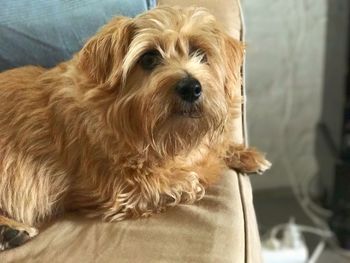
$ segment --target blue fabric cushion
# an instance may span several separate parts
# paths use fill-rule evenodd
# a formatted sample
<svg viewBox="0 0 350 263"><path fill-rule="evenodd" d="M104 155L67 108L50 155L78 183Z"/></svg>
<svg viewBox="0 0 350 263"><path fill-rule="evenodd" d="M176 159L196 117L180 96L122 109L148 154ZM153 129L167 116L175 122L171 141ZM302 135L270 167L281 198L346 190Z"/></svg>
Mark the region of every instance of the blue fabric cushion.
<svg viewBox="0 0 350 263"><path fill-rule="evenodd" d="M79 50L87 39L91 36L104 24L114 16L120 15L129 16L134 16L151 8L155 5L155 0L30 0L1 0L0 17L0 71L25 65L40 65L46 67L51 67L62 61L69 59L75 52Z"/></svg>

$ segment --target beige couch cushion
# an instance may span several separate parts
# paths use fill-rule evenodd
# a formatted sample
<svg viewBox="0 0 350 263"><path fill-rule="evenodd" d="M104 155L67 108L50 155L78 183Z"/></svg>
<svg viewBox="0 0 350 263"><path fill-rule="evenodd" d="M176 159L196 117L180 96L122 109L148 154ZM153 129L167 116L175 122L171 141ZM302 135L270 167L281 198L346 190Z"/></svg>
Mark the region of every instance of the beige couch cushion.
<svg viewBox="0 0 350 263"><path fill-rule="evenodd" d="M36 263L41 262L45 263L62 262L71 263L108 262L129 263L168 262L229 263L233 262L238 263L244 262L244 242L242 238L244 234L244 225L241 201L239 193L238 178L234 172L228 170L217 185L208 190L207 195L195 205L181 205L166 212L149 218L110 223L79 218L75 215L70 215L52 224L33 240L21 247L0 253L0 263L18 262L23 263Z"/></svg>

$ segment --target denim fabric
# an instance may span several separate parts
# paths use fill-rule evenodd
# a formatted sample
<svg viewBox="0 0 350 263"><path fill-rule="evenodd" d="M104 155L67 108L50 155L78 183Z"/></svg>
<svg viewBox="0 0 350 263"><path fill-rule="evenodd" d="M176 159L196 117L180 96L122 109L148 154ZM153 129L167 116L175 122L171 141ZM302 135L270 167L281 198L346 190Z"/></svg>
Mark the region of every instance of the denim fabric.
<svg viewBox="0 0 350 263"><path fill-rule="evenodd" d="M79 50L87 39L91 36L104 24L115 15L134 16L155 6L155 0L39 0L2 0L0 11L0 71L25 65L40 65L46 67L51 67L62 61L69 59L73 53Z"/></svg>

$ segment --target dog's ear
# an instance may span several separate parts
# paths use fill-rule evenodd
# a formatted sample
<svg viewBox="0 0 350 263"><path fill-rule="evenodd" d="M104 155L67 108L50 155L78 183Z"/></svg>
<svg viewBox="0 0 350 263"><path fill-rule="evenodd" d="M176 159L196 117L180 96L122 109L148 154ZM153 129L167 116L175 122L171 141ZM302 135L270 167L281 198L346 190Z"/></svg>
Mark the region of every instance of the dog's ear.
<svg viewBox="0 0 350 263"><path fill-rule="evenodd" d="M237 99L237 95L240 96L241 78L241 69L243 61L243 56L245 47L240 41L236 40L228 35L226 33L223 38L224 40L225 63L226 71L225 92L230 99Z"/></svg>
<svg viewBox="0 0 350 263"><path fill-rule="evenodd" d="M85 72L91 80L97 83L103 83L109 80L112 81L111 78L118 78L121 74L121 69L124 57L127 51L132 38L133 30L132 18L122 17L117 17L101 28L99 32L86 43L78 55L78 62L79 68ZM113 82L118 80L114 79Z"/></svg>

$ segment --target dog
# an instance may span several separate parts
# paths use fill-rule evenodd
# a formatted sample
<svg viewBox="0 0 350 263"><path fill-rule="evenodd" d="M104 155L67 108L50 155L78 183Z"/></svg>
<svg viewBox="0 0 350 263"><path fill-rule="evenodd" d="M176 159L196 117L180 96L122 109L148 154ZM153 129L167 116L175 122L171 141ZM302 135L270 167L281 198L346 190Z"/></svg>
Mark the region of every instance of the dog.
<svg viewBox="0 0 350 263"><path fill-rule="evenodd" d="M6 71L0 75L0 250L16 247L37 235L41 224L66 211L76 211L88 217L98 217L108 221L116 221L128 218L148 216L180 203L191 203L202 198L207 187L215 182L224 169L230 168L242 173L262 173L271 165L259 151L235 142L232 133L235 129L234 119L240 116L241 102L241 77L240 73L244 49L243 44L228 35L209 12L202 8L158 7L134 18L116 17L103 27L69 60L49 69L33 66L28 66Z"/></svg>

